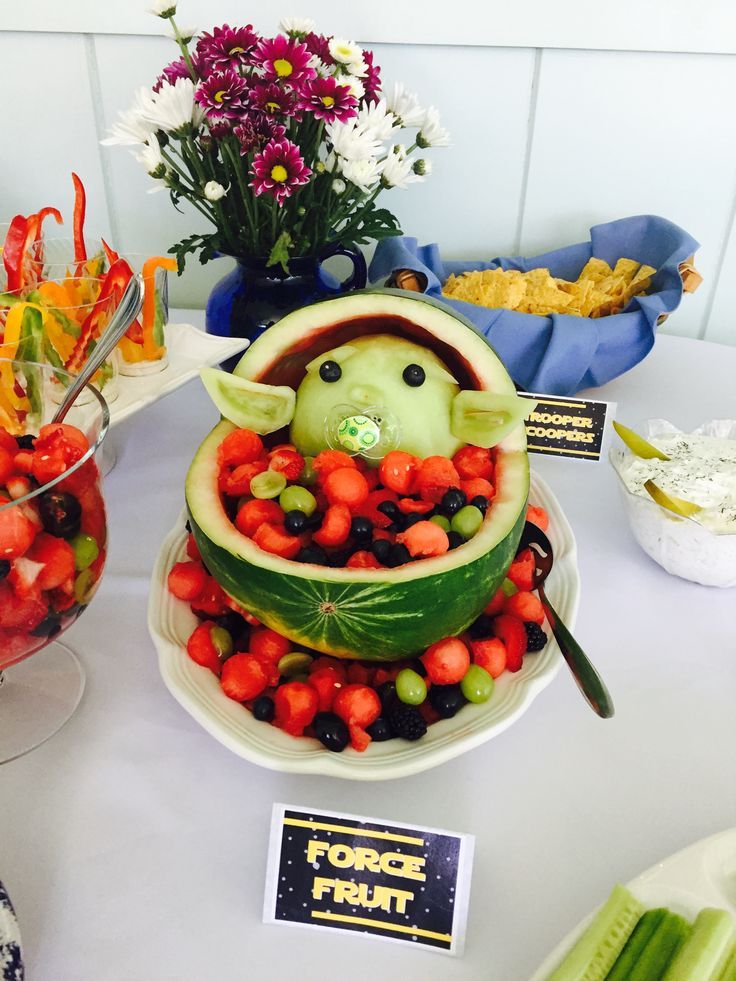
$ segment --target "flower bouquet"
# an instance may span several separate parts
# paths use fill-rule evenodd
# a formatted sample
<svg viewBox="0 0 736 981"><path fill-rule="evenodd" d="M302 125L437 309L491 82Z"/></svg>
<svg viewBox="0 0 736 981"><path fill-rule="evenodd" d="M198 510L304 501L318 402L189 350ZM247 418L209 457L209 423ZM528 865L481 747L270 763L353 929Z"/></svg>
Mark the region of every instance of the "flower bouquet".
<svg viewBox="0 0 736 981"><path fill-rule="evenodd" d="M183 269L186 254L198 252L203 263L220 254L257 261L276 278L292 274L301 260L400 233L398 219L376 202L381 190L406 187L430 174L431 162L422 155L427 148L449 144L435 108L421 109L416 97L399 84L382 98L380 70L371 52L341 38L316 34L311 20L285 19L277 36L266 38L247 27L217 26L211 33L180 29L175 22L176 4L170 0L156 0L154 13L169 22L181 56L166 67L151 90L139 89L132 107L121 113L104 143L137 146L134 153L160 189L167 189L175 206L185 199L213 225L213 231L189 235L171 249Z"/></svg>

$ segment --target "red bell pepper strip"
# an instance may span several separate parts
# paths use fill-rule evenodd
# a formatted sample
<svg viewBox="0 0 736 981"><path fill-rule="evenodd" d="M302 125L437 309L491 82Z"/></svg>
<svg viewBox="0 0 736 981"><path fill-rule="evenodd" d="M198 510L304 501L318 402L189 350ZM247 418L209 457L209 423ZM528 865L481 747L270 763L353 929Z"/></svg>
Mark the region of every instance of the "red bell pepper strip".
<svg viewBox="0 0 736 981"><path fill-rule="evenodd" d="M104 239L101 239L102 244L109 264L111 267L119 258L119 254L108 245Z"/></svg>
<svg viewBox="0 0 736 981"><path fill-rule="evenodd" d="M28 219L21 215L16 215L11 222L6 237L3 249L3 262L7 275L7 289L10 293L20 288L22 284L22 273L21 269L28 232Z"/></svg>
<svg viewBox="0 0 736 981"><path fill-rule="evenodd" d="M38 248L34 249L33 255L33 259L40 262L43 258L42 243L43 223L47 217L53 216L57 224L63 224L63 217L58 209L51 207L44 207L34 216L29 216L29 223L35 221L35 226L33 229L34 237L29 240L28 249L30 250L35 243L39 243Z"/></svg>
<svg viewBox="0 0 736 981"><path fill-rule="evenodd" d="M85 262L87 258L87 254L84 239L84 225L86 210L86 195L84 187L80 178L74 173L72 173L75 195L73 222L74 254L75 262L78 264Z"/></svg>
<svg viewBox="0 0 736 981"><path fill-rule="evenodd" d="M81 326L80 334L70 355L65 364L65 368L73 373L78 372L84 363L90 342L99 334L100 321L107 312L111 301L115 308L119 303L126 286L133 274L131 267L125 259L118 259L110 268L106 275L99 295L94 307Z"/></svg>

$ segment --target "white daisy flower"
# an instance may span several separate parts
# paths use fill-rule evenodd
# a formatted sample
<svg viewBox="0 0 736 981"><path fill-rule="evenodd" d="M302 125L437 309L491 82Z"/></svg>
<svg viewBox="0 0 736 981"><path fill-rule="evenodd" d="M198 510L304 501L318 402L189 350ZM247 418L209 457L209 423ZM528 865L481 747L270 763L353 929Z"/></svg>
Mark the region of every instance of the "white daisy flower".
<svg viewBox="0 0 736 981"><path fill-rule="evenodd" d="M346 122L335 121L326 125L326 132L329 143L336 154L347 160L365 160L379 155L384 149L381 141L376 139L373 133L364 131L356 127L356 119L352 118Z"/></svg>
<svg viewBox="0 0 736 981"><path fill-rule="evenodd" d="M340 195L344 193L347 187L346 182L339 178L336 178L332 183L332 189L336 194Z"/></svg>
<svg viewBox="0 0 736 981"><path fill-rule="evenodd" d="M181 39L184 43L189 44L197 33L198 31L198 26L186 25L184 26L178 27L178 33L172 29L166 31L165 34L169 37L175 40Z"/></svg>
<svg viewBox="0 0 736 981"><path fill-rule="evenodd" d="M413 173L421 177L429 176L432 172L433 165L431 159L421 158L415 161L413 165Z"/></svg>
<svg viewBox="0 0 736 981"><path fill-rule="evenodd" d="M152 134L154 128L146 116L147 112L154 106L154 95L150 89L140 88L135 93L133 105L127 110L118 112L118 121L109 129L109 136L102 140L101 144L107 146L119 145L124 146L130 146L144 144Z"/></svg>
<svg viewBox="0 0 736 981"><path fill-rule="evenodd" d="M409 184L423 179L413 172L413 161L401 152L397 152L397 148L393 148L382 162L381 175L381 183L388 188L395 187L404 188Z"/></svg>
<svg viewBox="0 0 736 981"><path fill-rule="evenodd" d="M329 50L330 54L335 61L345 65L349 65L353 63L360 64L363 60L363 53L362 48L353 41L349 41L343 38L334 37L329 40Z"/></svg>
<svg viewBox="0 0 736 981"><path fill-rule="evenodd" d="M365 94L365 88L363 82L357 76L351 75L342 75L337 78L339 84L348 88L351 95L359 102Z"/></svg>
<svg viewBox="0 0 736 981"><path fill-rule="evenodd" d="M206 183L204 189L204 195L207 200L214 202L218 201L224 197L227 193L227 189L219 183L213 180Z"/></svg>
<svg viewBox="0 0 736 981"><path fill-rule="evenodd" d="M372 135L374 139L382 141L388 140L396 130L400 129L400 123L396 116L387 109L386 101L383 99L378 102L363 106L359 109L356 119L356 128Z"/></svg>
<svg viewBox="0 0 736 981"><path fill-rule="evenodd" d="M365 77L368 71L368 67L362 57L360 60L348 63L347 66L348 72L352 75L358 77Z"/></svg>
<svg viewBox="0 0 736 981"><path fill-rule="evenodd" d="M149 12L164 19L167 19L175 15L176 11L176 0L153 0L153 4L151 8L149 8Z"/></svg>
<svg viewBox="0 0 736 981"><path fill-rule="evenodd" d="M191 78L178 78L173 85L163 84L150 109L145 112L144 116L153 128L162 130L168 133L181 134L192 126L196 128L200 126L204 117L204 111L194 100L195 87Z"/></svg>
<svg viewBox="0 0 736 981"><path fill-rule="evenodd" d="M143 165L149 175L157 179L163 178L166 173L166 167L165 163L158 140L154 135L149 138L144 145L141 153L134 153L135 159Z"/></svg>
<svg viewBox="0 0 736 981"><path fill-rule="evenodd" d="M382 166L381 162L372 157L363 159L342 160L342 172L344 177L364 193L369 193L375 186L381 177Z"/></svg>
<svg viewBox="0 0 736 981"><path fill-rule="evenodd" d="M420 129L417 138L417 145L422 148L435 147L445 147L450 145L449 135L448 131L441 126L439 120L439 114L436 108L431 107L426 110L424 118L420 125Z"/></svg>
<svg viewBox="0 0 736 981"><path fill-rule="evenodd" d="M279 28L281 32L291 35L305 35L314 31L315 23L312 19L308 18L290 17L280 19Z"/></svg>
<svg viewBox="0 0 736 981"><path fill-rule="evenodd" d="M400 121L402 126L409 127L422 125L426 114L419 104L416 95L407 92L402 83L395 83L392 92L386 99L387 107Z"/></svg>

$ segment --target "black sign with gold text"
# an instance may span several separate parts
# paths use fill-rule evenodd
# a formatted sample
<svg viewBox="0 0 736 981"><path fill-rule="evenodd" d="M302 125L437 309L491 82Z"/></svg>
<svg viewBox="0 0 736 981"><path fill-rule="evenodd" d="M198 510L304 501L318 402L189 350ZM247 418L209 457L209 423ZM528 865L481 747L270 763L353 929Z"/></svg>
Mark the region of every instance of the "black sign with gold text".
<svg viewBox="0 0 736 981"><path fill-rule="evenodd" d="M528 448L529 452L587 460L597 462L602 456L607 416L613 414L615 403L534 394L519 392L519 396L537 401L537 405L525 421Z"/></svg>
<svg viewBox="0 0 736 981"><path fill-rule="evenodd" d="M472 836L336 813L312 811L276 803L273 814L264 913L264 922L346 930L457 954L463 952L474 840Z"/></svg>

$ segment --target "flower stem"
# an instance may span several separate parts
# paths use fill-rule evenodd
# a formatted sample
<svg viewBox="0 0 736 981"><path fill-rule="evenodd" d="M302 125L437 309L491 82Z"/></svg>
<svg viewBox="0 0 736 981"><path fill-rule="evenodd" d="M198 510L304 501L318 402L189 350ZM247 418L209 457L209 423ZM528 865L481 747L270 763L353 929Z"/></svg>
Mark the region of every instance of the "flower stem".
<svg viewBox="0 0 736 981"><path fill-rule="evenodd" d="M172 14L169 18L174 34L175 41L179 47L192 79L196 83L198 79L188 48L175 22Z"/></svg>
<svg viewBox="0 0 736 981"><path fill-rule="evenodd" d="M232 170L234 171L247 219L250 226L252 237L252 249L256 250L258 236L257 229L250 205L252 194L249 193L244 181L242 162L239 155L226 138L220 144L229 158Z"/></svg>

